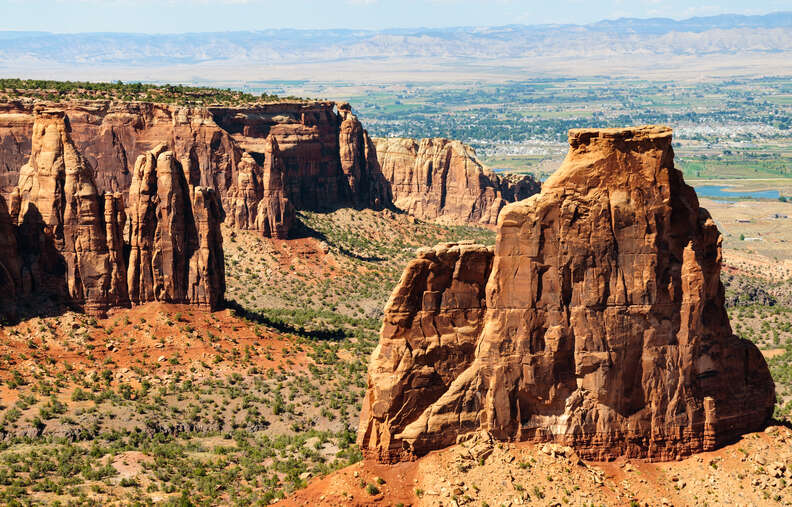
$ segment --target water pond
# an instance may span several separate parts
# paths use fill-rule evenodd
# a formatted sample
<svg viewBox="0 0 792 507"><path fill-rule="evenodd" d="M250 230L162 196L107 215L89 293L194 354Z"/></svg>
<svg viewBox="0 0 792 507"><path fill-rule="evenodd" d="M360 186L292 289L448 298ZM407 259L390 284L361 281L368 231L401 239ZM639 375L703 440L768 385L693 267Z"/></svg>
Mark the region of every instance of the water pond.
<svg viewBox="0 0 792 507"><path fill-rule="evenodd" d="M694 187L699 197L705 197L723 199L778 199L781 195L778 190L755 190L757 191L735 189L732 187L720 185L703 185Z"/></svg>

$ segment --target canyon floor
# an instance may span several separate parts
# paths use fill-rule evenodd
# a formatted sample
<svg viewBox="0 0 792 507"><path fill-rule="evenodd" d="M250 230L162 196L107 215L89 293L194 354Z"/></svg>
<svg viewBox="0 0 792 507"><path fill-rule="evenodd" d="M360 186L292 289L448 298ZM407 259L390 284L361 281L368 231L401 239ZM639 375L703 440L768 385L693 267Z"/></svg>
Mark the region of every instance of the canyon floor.
<svg viewBox="0 0 792 507"><path fill-rule="evenodd" d="M182 496L197 505L266 504L304 486L309 479L362 459L354 444L368 358L375 345L385 299L417 246L451 240L494 241L494 233L488 229L434 225L390 212L340 210L329 214L303 213L301 237L290 241L266 240L253 233L224 230L229 309L208 314L187 306L155 303L114 311L102 320L67 311L34 316L0 330L0 504L125 504L181 501Z"/></svg>
<svg viewBox="0 0 792 507"><path fill-rule="evenodd" d="M377 341L383 305L408 260L420 246L465 239L492 244L495 232L484 228L443 226L388 212L341 210L331 213L301 213L301 236L289 241L266 240L252 233L224 231L229 309L209 314L178 305L152 304L114 312L102 320L70 312L32 318L0 330L0 504L122 505L161 502L174 505L256 505L285 499L286 504L507 505L530 501L550 505L631 504L739 504L790 503L791 437L785 421L792 408L792 286L782 260L742 242L731 248L732 240L763 224L767 201L724 208L706 203L727 235L724 280L734 301L729 310L735 332L758 343L770 361L780 400L776 410L778 425L716 451L673 463L582 463L565 449L521 444L478 444L487 456L463 458L471 443L432 454L418 461L387 468L364 462L354 443L369 356Z"/></svg>

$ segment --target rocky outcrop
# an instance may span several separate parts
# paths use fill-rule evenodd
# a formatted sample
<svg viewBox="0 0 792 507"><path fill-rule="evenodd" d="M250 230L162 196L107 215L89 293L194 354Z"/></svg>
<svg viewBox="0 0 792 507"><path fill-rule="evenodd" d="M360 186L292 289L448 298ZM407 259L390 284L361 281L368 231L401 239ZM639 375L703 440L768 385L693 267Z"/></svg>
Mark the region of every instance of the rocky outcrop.
<svg viewBox="0 0 792 507"><path fill-rule="evenodd" d="M391 203L391 196L388 183L383 176L378 160L375 146L360 122L352 112L349 103L344 103L337 106L341 120L339 131L339 139L341 168L347 179L347 187L350 193L350 199L357 208L366 208L381 209Z"/></svg>
<svg viewBox="0 0 792 507"><path fill-rule="evenodd" d="M254 159L264 173L271 170L271 190L275 200L263 204L272 234L281 238L284 226L291 226L290 207L307 210L326 210L346 206L384 208L391 205L387 184L380 173L373 144L348 105L331 102L280 102L240 108L179 106L153 103L85 101L47 105L63 112L70 120L72 138L76 148L93 169L98 192L120 192L126 197L130 188L137 158L163 143L181 165L189 185L214 189L231 218L232 200L237 199L249 168L245 153ZM32 127L36 103L20 101L0 104L0 193L8 195L17 181L19 168L30 155ZM270 164L267 159L273 146L277 146L278 162ZM262 183L262 191L266 194L269 182Z"/></svg>
<svg viewBox="0 0 792 507"><path fill-rule="evenodd" d="M0 324L16 319L16 306L18 294L22 289L21 272L21 259L19 253L16 236L16 227L9 213L5 199L0 196Z"/></svg>
<svg viewBox="0 0 792 507"><path fill-rule="evenodd" d="M539 184L530 177L502 177L483 168L471 148L459 142L442 139L371 139L348 104L325 101L268 103L245 107L201 107L135 102L79 101L45 106L62 112L69 118L73 143L93 172L98 194L120 192L127 201L137 158L163 144L181 164L188 185L212 188L218 194L231 224L269 236L285 238L294 222L294 210L320 211L346 207L382 209L395 206L422 219L485 224L495 224L502 206L537 193ZM30 156L35 107L43 107L30 101L0 103L0 194L8 196L18 180L20 168ZM256 214L249 215L255 202Z"/></svg>
<svg viewBox="0 0 792 507"><path fill-rule="evenodd" d="M554 441L574 447L582 457L599 460L625 456L665 460L713 448L745 432L760 430L772 414L775 398L773 382L764 359L753 343L733 336L724 306L724 293L720 278L722 238L709 214L700 207L695 193L674 167L670 128L649 126L631 129L571 130L570 151L561 168L545 182L541 194L506 207L500 214L495 253L470 245L448 245L422 253L407 269L387 306L380 342L371 359L358 441L366 455L385 461L405 459L455 443L457 436L481 429L502 440ZM486 279L484 302L479 286Z"/></svg>
<svg viewBox="0 0 792 507"><path fill-rule="evenodd" d="M189 160L200 181L194 183L225 189L230 181L236 159L235 147L230 135L218 127L207 108L133 102L79 101L64 103L35 103L28 100L0 104L0 181L3 185L0 190L6 194L17 180L20 160L26 160L31 151L31 139L28 133L32 130L36 109L44 107L63 112L70 121L71 136L76 148L94 171L95 182L100 193L121 191L126 197L130 184L136 157L164 143L176 153L180 160Z"/></svg>
<svg viewBox="0 0 792 507"><path fill-rule="evenodd" d="M257 230L265 236L283 239L287 238L296 218L296 213L294 207L286 196L283 165L276 140L271 136L265 146L263 163L260 167L251 155L245 151L238 166L236 183L229 190L227 199L229 214L226 222L229 226L244 230Z"/></svg>
<svg viewBox="0 0 792 507"><path fill-rule="evenodd" d="M379 138L374 140L381 171L390 184L394 205L419 218L430 220L462 221L483 224L495 224L500 211L508 203L524 199L538 192L540 185L531 176L502 177L488 170L478 161L474 149L458 141L436 138L417 140L398 138Z"/></svg>
<svg viewBox="0 0 792 507"><path fill-rule="evenodd" d="M183 166L164 144L139 157L136 162L129 192L129 219L128 242L130 251L127 281L131 301L137 304L153 301L197 304L215 310L223 300L224 286L222 243L218 226L224 217L213 190L202 187L188 187Z"/></svg>
<svg viewBox="0 0 792 507"><path fill-rule="evenodd" d="M102 314L110 307L128 301L125 287L117 282L118 274L124 271L123 253L118 244L107 238L108 230L121 225L116 223L107 224L104 209L105 199L99 194L93 179L92 170L75 147L71 138L68 121L62 111L45 109L38 112L33 130L31 159L21 168L18 187L14 191L13 215L17 219L22 240L19 246L28 281L20 288L25 293L40 292L63 296L89 313ZM110 252L110 246L118 250Z"/></svg>
<svg viewBox="0 0 792 507"><path fill-rule="evenodd" d="M121 307L129 305L128 289L126 275L127 264L125 254L125 245L123 239L123 233L127 221L122 194L109 192L104 195L104 212L105 234L109 256L110 267L109 304L113 307Z"/></svg>
<svg viewBox="0 0 792 507"><path fill-rule="evenodd" d="M492 249L480 245L466 244L446 244L419 251L418 258L409 263L386 306L380 342L369 369L369 388L361 416L360 436L364 448L369 454L385 460L407 459L412 455L397 434L420 417L424 410L441 397L474 360L478 338L483 328L486 307L484 290L490 273L493 254ZM450 434L438 448L454 443L455 435Z"/></svg>
<svg viewBox="0 0 792 507"><path fill-rule="evenodd" d="M222 207L215 191L188 185L191 168L182 166L164 146L140 157L132 184L129 226L126 217L123 195L119 192L100 194L93 177L93 170L74 144L68 119L61 110L39 109L33 127L31 155L28 162L21 168L18 186L9 193L9 206L0 202L0 318L13 319L20 305L36 307L44 300L75 307L93 315L104 315L110 308L129 306L131 293L133 302L164 301L195 304L210 309L221 307L225 288L222 243L219 226L223 219ZM127 243L132 247L128 271ZM129 240L125 242L125 231L128 227Z"/></svg>
<svg viewBox="0 0 792 507"><path fill-rule="evenodd" d="M34 114L32 105L23 105L19 102L0 103L0 193L7 196L18 183L19 175L19 170L30 158L33 127L33 118Z"/></svg>
<svg viewBox="0 0 792 507"><path fill-rule="evenodd" d="M217 195L214 190L203 187L195 187L192 192L192 200L193 214L197 236L197 249L189 260L188 294L187 301L205 309L212 310L220 308L224 303L225 283L224 257L222 245L223 241L220 226L223 220L223 212Z"/></svg>

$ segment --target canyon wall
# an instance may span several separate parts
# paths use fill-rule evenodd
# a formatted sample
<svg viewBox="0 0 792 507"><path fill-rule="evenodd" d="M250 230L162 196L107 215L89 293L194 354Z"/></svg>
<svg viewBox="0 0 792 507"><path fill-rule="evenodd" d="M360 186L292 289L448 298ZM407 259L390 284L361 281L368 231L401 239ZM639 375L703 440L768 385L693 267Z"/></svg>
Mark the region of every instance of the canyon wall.
<svg viewBox="0 0 792 507"><path fill-rule="evenodd" d="M91 165L76 147L68 118L62 109L38 108L32 125L30 157L18 172L18 184L8 192L10 201L0 200L0 286L9 297L0 297L0 315L6 319L14 318L20 305L27 303L34 306L45 300L76 307L92 315L103 315L110 308L153 300L196 304L213 310L222 305L224 288L222 241L219 232L222 210L214 190L187 184L187 172L163 146L138 158L129 194L132 199L128 224L123 195L119 192L100 192ZM148 259L155 276L136 276L140 268L140 256ZM157 154L163 161L147 173L147 163ZM127 260L125 243L132 246L133 255ZM147 234L148 243L139 239Z"/></svg>
<svg viewBox="0 0 792 507"><path fill-rule="evenodd" d="M259 232L267 237L286 238L293 232L297 210L331 210L341 207L384 209L394 206L422 219L461 223L495 224L502 206L537 193L540 185L530 177L503 177L490 172L479 163L472 148L458 142L441 139L371 139L347 103L321 102L281 102L242 107L196 107L136 102L79 101L54 104L24 100L0 103L0 194L8 197L19 179L19 171L31 155L34 117L38 108L63 111L76 149L93 170L97 193L121 193L127 202L137 158L163 144L183 168L188 184L215 189L231 226Z"/></svg>
<svg viewBox="0 0 792 507"><path fill-rule="evenodd" d="M0 198L0 324L17 318L16 306L19 295L23 287L21 278L22 270L22 261L18 247L16 225L11 218L6 201L1 195Z"/></svg>
<svg viewBox="0 0 792 507"><path fill-rule="evenodd" d="M294 220L293 208L309 210L331 210L343 205L381 209L391 204L387 186L381 175L370 139L348 105L331 102L283 102L240 108L179 106L163 104L90 101L43 105L19 101L0 104L0 192L7 196L18 180L18 170L30 156L34 116L37 108L61 109L68 119L75 147L93 169L98 192L123 192L125 199L132 183L135 160L163 143L184 168L189 184L215 189L227 210L234 208L240 194L246 194L248 211L262 206L251 215L263 217L258 225L251 219L243 228L259 230L267 236L285 237ZM260 195L251 195L251 185L258 185Z"/></svg>
<svg viewBox="0 0 792 507"><path fill-rule="evenodd" d="M599 460L625 456L667 460L716 447L746 432L759 431L772 415L776 395L768 367L756 346L733 335L724 306L724 290L720 280L722 238L714 222L674 165L669 128L652 126L631 129L571 130L570 151L560 169L545 183L539 195L505 207L500 216L495 251L473 245L447 245L422 251L405 271L386 308L380 342L371 359L358 441L365 454L383 461L405 460L455 443L458 436L482 429L502 440L553 441L574 447L582 457Z"/></svg>
<svg viewBox="0 0 792 507"><path fill-rule="evenodd" d="M380 167L385 178L389 181L395 206L414 216L427 220L439 219L454 222L460 221L483 224L496 224L499 213L506 204L524 199L539 192L540 184L530 176L500 176L486 169L477 158L474 149L460 142L439 138L430 138L419 140L403 138L376 138L374 142Z"/></svg>

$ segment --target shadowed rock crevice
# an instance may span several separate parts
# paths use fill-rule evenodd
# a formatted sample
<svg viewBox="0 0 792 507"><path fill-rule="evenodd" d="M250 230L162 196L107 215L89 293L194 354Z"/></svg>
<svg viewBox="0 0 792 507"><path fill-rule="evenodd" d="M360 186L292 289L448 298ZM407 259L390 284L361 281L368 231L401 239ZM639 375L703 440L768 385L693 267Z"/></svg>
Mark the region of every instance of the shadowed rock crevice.
<svg viewBox="0 0 792 507"><path fill-rule="evenodd" d="M541 194L503 208L498 221L498 237L494 252L470 245L443 245L441 252L479 249L492 265L478 278L486 287L486 301L465 306L463 323L457 307L426 304L435 297L432 281L448 280L424 252L407 268L386 309L380 343L372 357L358 440L365 454L387 461L411 458L454 443L459 435L482 429L503 440L555 441L574 446L583 458L610 459L623 455L665 460L713 448L745 432L760 430L772 414L775 389L766 364L756 346L731 334L720 276L722 238L714 223L673 165L670 128L642 127L632 129L571 130L570 151L560 169L545 182ZM467 262L459 261L450 286L440 283L444 295L450 292ZM423 326L426 319L442 325Z"/></svg>

